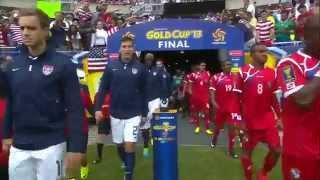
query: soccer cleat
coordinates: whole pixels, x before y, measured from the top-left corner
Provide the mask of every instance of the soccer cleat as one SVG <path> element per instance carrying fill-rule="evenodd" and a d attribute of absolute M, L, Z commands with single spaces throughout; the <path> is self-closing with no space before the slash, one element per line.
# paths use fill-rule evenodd
<path fill-rule="evenodd" d="M 262 169 L 258 174 L 258 180 L 267 180 L 267 173 L 265 173 Z"/>
<path fill-rule="evenodd" d="M 196 127 L 194 131 L 194 133 L 199 134 L 200 132 L 200 127 Z"/>
<path fill-rule="evenodd" d="M 207 135 L 213 135 L 213 131 L 209 129 L 207 129 L 206 132 Z"/>
<path fill-rule="evenodd" d="M 230 157 L 234 159 L 239 159 L 239 155 L 238 155 L 235 153 L 229 153 Z"/>
<path fill-rule="evenodd" d="M 154 142 L 153 138 L 150 139 L 150 143 L 153 147 Z"/>
<path fill-rule="evenodd" d="M 87 166 L 83 167 L 83 165 L 80 170 L 80 175 L 81 179 L 87 179 L 88 177 L 89 171 L 89 167 Z"/>
<path fill-rule="evenodd" d="M 143 154 L 144 158 L 148 158 L 149 156 L 149 148 L 144 148 L 143 150 Z"/>
<path fill-rule="evenodd" d="M 102 160 L 98 158 L 99 159 L 97 159 L 92 162 L 93 164 L 97 164 L 101 163 Z"/>
<path fill-rule="evenodd" d="M 211 141 L 210 146 L 213 150 L 214 148 L 215 150 L 216 144 L 212 142 L 214 141 Z"/>
<path fill-rule="evenodd" d="M 121 165 L 121 169 L 125 170 L 124 169 L 126 168 L 125 163 L 122 163 Z"/>

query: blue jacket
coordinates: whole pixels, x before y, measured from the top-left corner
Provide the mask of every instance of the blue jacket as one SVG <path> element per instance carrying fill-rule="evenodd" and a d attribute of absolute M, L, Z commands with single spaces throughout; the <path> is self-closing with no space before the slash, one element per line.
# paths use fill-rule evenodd
<path fill-rule="evenodd" d="M 47 50 L 36 59 L 32 59 L 24 46 L 19 55 L 15 57 L 13 62 L 9 64 L 4 73 L 1 73 L 2 82 L 6 81 L 9 90 L 8 99 L 8 105 L 4 125 L 4 138 L 10 138 L 13 132 L 13 145 L 19 149 L 28 150 L 38 150 L 67 141 L 68 147 L 68 151 L 73 152 L 85 152 L 86 148 L 86 135 L 84 131 L 83 122 L 84 114 L 83 107 L 80 96 L 80 89 L 75 67 L 67 56 L 56 52 L 54 49 L 48 47 Z"/>
<path fill-rule="evenodd" d="M 168 76 L 162 69 L 163 68 L 154 67 L 148 68 L 147 66 L 146 88 L 147 100 L 148 102 L 157 98 L 164 99 L 165 99 L 169 96 L 167 96 L 167 92 L 169 88 L 167 81 L 169 77 Z"/>
<path fill-rule="evenodd" d="M 126 64 L 119 60 L 114 61 L 110 61 L 106 67 L 103 76 L 102 76 L 97 99 L 96 104 L 96 109 L 97 111 L 101 110 L 105 95 L 109 92 L 111 96 L 110 115 L 119 119 L 128 119 L 139 115 L 146 116 L 148 111 L 148 108 L 146 98 L 146 70 L 144 65 L 137 61 L 133 60 Z"/>

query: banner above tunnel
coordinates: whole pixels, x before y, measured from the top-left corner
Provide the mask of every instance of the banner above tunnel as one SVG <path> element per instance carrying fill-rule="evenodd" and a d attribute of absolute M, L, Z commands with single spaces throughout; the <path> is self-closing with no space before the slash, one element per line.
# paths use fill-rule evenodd
<path fill-rule="evenodd" d="M 132 33 L 135 37 L 135 47 L 137 51 L 171 51 L 194 50 L 226 49 L 229 50 L 229 55 L 236 66 L 243 64 L 243 55 L 244 37 L 243 32 L 233 26 L 201 20 L 191 19 L 165 19 L 136 25 L 122 29 L 110 37 L 107 48 L 108 53 L 115 53 L 119 52 L 120 42 L 121 37 L 128 32 Z"/>
<path fill-rule="evenodd" d="M 118 52 L 120 45 L 120 39 L 125 33 L 129 32 L 135 35 L 136 42 L 135 46 L 138 51 L 155 51 L 188 50 L 220 49 L 235 49 L 242 50 L 243 48 L 244 40 L 243 33 L 237 28 L 219 23 L 214 23 L 200 20 L 182 19 L 170 19 L 166 20 L 155 21 L 143 24 L 135 25 L 131 27 L 125 28 L 114 34 L 111 37 L 108 44 L 108 52 Z"/>

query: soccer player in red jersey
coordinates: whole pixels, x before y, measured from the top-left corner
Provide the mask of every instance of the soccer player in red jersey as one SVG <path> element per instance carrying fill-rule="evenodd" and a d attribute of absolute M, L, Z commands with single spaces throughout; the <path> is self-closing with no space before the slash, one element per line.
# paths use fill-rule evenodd
<path fill-rule="evenodd" d="M 234 147 L 236 132 L 236 128 L 239 123 L 241 119 L 239 103 L 237 103 L 237 92 L 234 91 L 234 79 L 231 73 L 231 67 L 232 65 L 230 61 L 223 61 L 222 66 L 223 72 L 215 75 L 210 79 L 210 98 L 213 110 L 215 111 L 215 133 L 212 139 L 211 144 L 211 148 L 215 148 L 220 131 L 220 130 L 224 128 L 224 124 L 227 123 L 228 127 L 228 151 L 230 156 L 234 158 L 238 158 L 238 155 L 234 153 Z"/>
<path fill-rule="evenodd" d="M 305 28 L 304 38 L 305 48 L 294 53 L 290 56 L 281 60 L 278 64 L 277 69 L 277 81 L 283 93 L 282 111 L 283 129 L 284 133 L 283 138 L 282 164 L 283 180 L 291 180 L 293 175 L 305 180 L 320 180 L 320 117 L 319 113 L 320 107 L 320 97 L 319 93 L 320 83 L 319 61 L 320 57 L 320 19 L 319 15 L 317 15 L 308 19 Z"/>
<path fill-rule="evenodd" d="M 195 73 L 192 73 L 192 74 L 189 80 L 190 84 L 190 98 L 192 103 L 194 103 L 190 105 L 193 106 L 194 110 L 196 113 L 195 118 L 195 122 L 194 123 L 196 127 L 195 132 L 197 135 L 200 131 L 200 118 L 199 113 L 203 113 L 202 114 L 201 118 L 203 118 L 205 123 L 206 132 L 209 136 L 213 134 L 212 130 L 210 130 L 210 124 L 209 107 L 210 109 L 209 102 L 209 81 L 211 76 L 209 71 L 206 71 L 206 63 L 202 62 L 199 65 L 199 71 Z"/>
<path fill-rule="evenodd" d="M 91 113 L 93 113 L 93 105 L 87 89 L 86 86 L 83 85 L 79 88 L 81 89 L 80 93 L 83 105 L 85 110 L 86 110 Z M 81 161 L 81 165 L 80 172 L 81 179 L 88 179 L 89 169 L 87 161 L 87 157 L 85 153 Z M 87 142 L 88 142 L 89 124 L 88 119 L 85 114 L 84 117 L 84 133 L 88 134 L 87 135 Z"/>
<path fill-rule="evenodd" d="M 185 75 L 183 83 L 183 92 L 184 96 L 187 100 L 189 113 L 189 123 L 193 124 L 195 122 L 196 112 L 194 109 L 193 102 L 191 101 L 190 94 L 190 90 L 189 85 L 190 87 L 190 82 L 189 82 L 191 78 L 192 73 L 194 73 L 198 71 L 197 66 L 193 65 L 191 67 L 191 72 Z"/>
<path fill-rule="evenodd" d="M 259 142 L 266 143 L 269 149 L 269 152 L 265 158 L 263 168 L 259 171 L 258 178 L 259 180 L 263 180 L 267 179 L 267 173 L 271 171 L 276 164 L 280 154 L 280 140 L 276 126 L 276 122 L 274 112 L 279 112 L 279 108 L 275 94 L 276 90 L 276 82 L 275 71 L 269 68 L 265 68 L 264 65 L 267 59 L 267 49 L 265 45 L 261 44 L 254 44 L 251 49 L 251 55 L 254 63 L 245 66 L 240 69 L 237 85 L 239 91 L 242 92 L 240 96 L 241 102 L 242 116 L 247 137 L 244 143 L 244 151 L 241 160 L 243 166 L 246 179 L 251 180 L 253 174 L 252 157 L 252 153 L 255 147 Z"/>

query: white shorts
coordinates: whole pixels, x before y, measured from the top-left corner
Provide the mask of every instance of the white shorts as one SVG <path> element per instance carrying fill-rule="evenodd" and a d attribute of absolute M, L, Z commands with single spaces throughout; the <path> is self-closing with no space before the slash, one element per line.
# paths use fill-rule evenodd
<path fill-rule="evenodd" d="M 153 114 L 156 110 L 160 108 L 161 101 L 160 98 L 158 98 L 153 100 L 149 102 L 148 103 L 148 109 L 147 120 L 141 128 L 142 129 L 149 129 L 151 126 L 151 119 L 153 118 Z"/>
<path fill-rule="evenodd" d="M 65 174 L 64 166 L 64 158 L 66 151 L 66 143 L 60 143 L 62 144 L 54 145 L 42 150 L 24 150 L 18 149 L 12 146 L 11 146 L 10 150 L 9 163 L 9 179 L 12 180 L 58 180 L 63 179 Z"/>
<path fill-rule="evenodd" d="M 118 119 L 111 116 L 110 115 L 111 124 L 112 138 L 114 143 L 119 144 L 121 144 L 125 142 L 137 142 L 138 138 L 140 122 L 141 122 L 141 116 L 137 116 L 129 119 Z"/>

